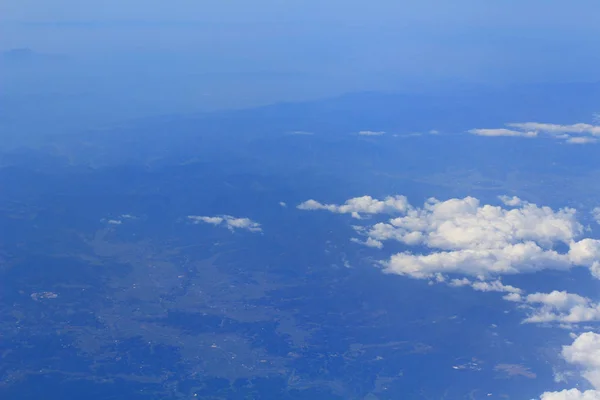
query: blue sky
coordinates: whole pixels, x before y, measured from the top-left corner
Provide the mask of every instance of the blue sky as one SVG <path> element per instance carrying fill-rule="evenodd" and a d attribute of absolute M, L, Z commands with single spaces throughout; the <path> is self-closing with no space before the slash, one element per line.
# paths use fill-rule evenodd
<path fill-rule="evenodd" d="M 117 54 L 166 54 L 202 60 L 207 71 L 226 69 L 237 71 L 295 71 L 315 73 L 332 72 L 357 76 L 378 73 L 419 80 L 436 79 L 455 79 L 465 81 L 552 81 L 597 80 L 600 74 L 595 66 L 600 60 L 600 27 L 597 21 L 600 14 L 600 2 L 590 0 L 568 1 L 479 1 L 475 0 L 402 2 L 389 0 L 369 1 L 314 0 L 202 1 L 181 0 L 169 1 L 110 0 L 93 2 L 62 0 L 50 2 L 38 0 L 9 0 L 1 5 L 3 48 L 28 47 L 41 51 L 65 53 L 77 56 Z"/>
<path fill-rule="evenodd" d="M 248 107 L 279 102 L 319 99 L 363 91 L 411 91 L 447 89 L 466 84 L 502 86 L 508 84 L 600 81 L 600 23 L 600 3 L 596 0 L 561 1 L 533 0 L 526 1 L 430 0 L 403 2 L 388 0 L 359 1 L 355 0 L 291 0 L 167 1 L 113 0 L 95 1 L 65 0 L 7 0 L 0 3 L 0 52 L 16 48 L 29 48 L 41 54 L 62 54 L 66 61 L 45 62 L 45 57 L 37 57 L 29 69 L 18 65 L 2 65 L 0 100 L 17 115 L 21 111 L 29 116 L 32 104 L 36 105 L 36 121 L 44 121 L 43 126 L 81 125 L 75 119 L 92 124 L 158 114 L 182 113 Z"/>

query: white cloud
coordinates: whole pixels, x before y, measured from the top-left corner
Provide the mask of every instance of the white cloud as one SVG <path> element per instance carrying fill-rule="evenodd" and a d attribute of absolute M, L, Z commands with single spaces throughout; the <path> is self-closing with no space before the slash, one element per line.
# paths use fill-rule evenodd
<path fill-rule="evenodd" d="M 507 295 L 503 296 L 503 299 L 508 301 L 515 302 L 520 302 L 522 301 L 522 297 L 520 293 L 508 293 Z"/>
<path fill-rule="evenodd" d="M 600 137 L 600 126 L 583 123 L 579 123 L 567 125 L 533 122 L 527 122 L 523 123 L 509 123 L 505 125 L 509 128 L 476 129 L 472 129 L 467 132 L 475 135 L 484 136 L 502 136 L 525 137 L 537 137 L 541 134 L 565 141 L 571 144 L 585 144 L 597 142 L 596 137 Z"/>
<path fill-rule="evenodd" d="M 124 220 L 133 220 L 137 219 L 137 217 L 133 215 L 129 214 L 123 214 L 116 218 L 102 219 L 101 221 L 106 223 L 110 225 L 119 225 L 123 224 Z"/>
<path fill-rule="evenodd" d="M 563 358 L 568 362 L 582 368 L 582 376 L 590 382 L 595 389 L 600 389 L 600 335 L 592 332 L 585 332 L 575 338 L 572 344 L 567 346 L 563 346 L 562 353 Z"/>
<path fill-rule="evenodd" d="M 256 223 L 247 218 L 235 218 L 231 217 L 231 218 L 226 217 L 226 223 L 229 228 L 233 228 L 246 229 L 252 231 L 261 231 L 260 224 Z"/>
<path fill-rule="evenodd" d="M 462 274 L 474 276 L 487 276 L 533 272 L 548 268 L 561 269 L 566 269 L 571 266 L 565 256 L 551 250 L 545 250 L 531 242 L 521 244 L 509 245 L 503 249 L 480 250 L 472 249 L 438 252 L 426 255 L 414 255 L 408 252 L 395 254 L 385 263 L 388 272 L 411 276 L 417 278 L 427 278 L 436 273 L 457 274 Z"/>
<path fill-rule="evenodd" d="M 554 291 L 550 293 L 534 293 L 523 297 L 521 301 L 531 306 L 533 312 L 523 321 L 526 323 L 546 323 L 575 324 L 585 322 L 600 321 L 600 305 L 591 301 L 590 299 L 576 294 L 569 293 L 565 291 Z"/>
<path fill-rule="evenodd" d="M 592 239 L 577 240 L 584 231 L 583 226 L 576 220 L 576 211 L 570 207 L 557 210 L 523 201 L 517 198 L 501 198 L 514 206 L 509 209 L 492 205 L 482 205 L 478 199 L 471 197 L 449 199 L 445 201 L 430 199 L 420 208 L 412 207 L 403 196 L 388 197 L 383 201 L 364 196 L 348 200 L 344 205 L 322 204 L 314 200 L 303 203 L 298 208 L 305 210 L 326 210 L 338 213 L 349 213 L 358 218 L 361 213 L 399 213 L 404 215 L 361 229 L 363 234 L 378 244 L 392 239 L 408 246 L 420 246 L 421 254 L 408 251 L 392 255 L 388 260 L 383 262 L 387 272 L 419 278 L 430 278 L 437 273 L 467 275 L 482 278 L 500 275 L 539 271 L 543 269 L 568 269 L 576 265 L 589 267 L 592 273 L 600 277 L 600 241 Z M 558 252 L 559 244 L 568 247 L 568 252 Z"/>
<path fill-rule="evenodd" d="M 364 130 L 358 132 L 358 135 L 365 136 L 380 136 L 385 134 L 385 132 L 383 131 L 376 131 Z"/>
<path fill-rule="evenodd" d="M 573 335 L 573 343 L 570 345 L 563 346 L 561 354 L 566 362 L 579 368 L 582 376 L 593 386 L 595 390 L 588 390 L 583 392 L 574 388 L 556 392 L 545 392 L 540 397 L 541 400 L 600 400 L 600 335 L 593 332 L 586 332 L 579 335 Z M 562 300 L 558 296 L 556 300 L 556 304 L 562 304 Z"/>
<path fill-rule="evenodd" d="M 568 269 L 576 259 L 581 265 L 591 265 L 593 257 L 600 257 L 600 247 L 596 249 L 584 243 L 575 242 L 574 238 L 582 232 L 582 226 L 575 220 L 575 209 L 562 209 L 555 212 L 549 208 L 527 203 L 518 208 L 507 210 L 497 206 L 481 205 L 477 199 L 468 197 L 463 199 L 452 199 L 442 202 L 435 200 L 428 201 L 423 208 L 410 210 L 406 216 L 395 218 L 386 223 L 375 224 L 368 233 L 369 237 L 380 241 L 394 239 L 409 245 L 423 245 L 434 251 L 427 254 L 400 253 L 391 257 L 387 263 L 388 271 L 418 277 L 427 277 L 434 273 L 459 273 L 476 276 L 480 275 L 509 274 L 532 271 L 548 268 Z M 552 247 L 558 243 L 563 243 L 572 247 L 570 253 L 559 253 Z"/>
<path fill-rule="evenodd" d="M 577 219 L 576 209 L 568 208 L 554 209 L 525 201 L 515 196 L 499 196 L 502 206 L 483 204 L 474 197 L 457 198 L 441 201 L 433 198 L 426 201 L 422 207 L 414 207 L 402 196 L 391 196 L 381 200 L 364 196 L 351 199 L 342 204 L 323 204 L 311 199 L 297 207 L 303 210 L 323 210 L 360 217 L 360 213 L 377 214 L 397 214 L 386 221 L 364 226 L 355 226 L 354 231 L 367 239 L 352 238 L 352 241 L 380 249 L 385 241 L 392 240 L 403 243 L 410 250 L 395 254 L 382 263 L 386 268 L 386 272 L 429 279 L 431 284 L 441 283 L 453 286 L 467 286 L 477 291 L 505 293 L 504 300 L 515 302 L 529 311 L 524 323 L 549 323 L 571 327 L 575 324 L 600 321 L 600 305 L 586 297 L 562 291 L 526 294 L 519 288 L 502 283 L 498 276 L 537 271 L 550 268 L 566 270 L 574 266 L 586 266 L 595 277 L 600 278 L 600 240 L 581 237 L 585 231 L 584 227 Z M 583 392 L 577 389 L 543 393 L 540 398 L 544 400 L 600 400 L 600 335 L 588 332 L 574 338 L 573 344 L 563 347 L 562 355 L 567 362 L 581 368 L 582 374 L 596 389 Z M 600 217 L 600 207 L 592 212 L 595 217 Z"/>
<path fill-rule="evenodd" d="M 341 205 L 329 204 L 323 204 L 311 199 L 300 204 L 297 208 L 303 210 L 326 210 L 331 212 L 344 214 L 346 213 L 351 214 L 354 218 L 361 219 L 360 213 L 371 214 L 387 213 L 389 214 L 405 212 L 410 206 L 405 196 L 389 196 L 382 200 L 375 199 L 370 196 L 363 196 L 350 199 Z"/>
<path fill-rule="evenodd" d="M 527 295 L 523 294 L 522 290 L 509 286 L 512 290 L 504 290 L 509 293 L 504 296 L 504 300 L 520 303 L 520 307 L 529 311 L 528 317 L 523 320 L 523 323 L 531 323 L 554 324 L 559 327 L 567 329 L 571 329 L 581 323 L 590 322 L 596 322 L 600 321 L 600 304 L 595 302 L 588 298 L 580 295 L 569 293 L 565 291 L 553 291 L 549 293 L 534 293 Z M 464 281 L 469 282 L 466 278 L 454 281 Z M 461 284 L 454 286 L 464 286 Z"/>
<path fill-rule="evenodd" d="M 560 371 L 554 370 L 553 373 L 553 379 L 555 383 L 567 383 L 572 376 L 574 375 L 572 371 Z"/>
<path fill-rule="evenodd" d="M 596 138 L 588 137 L 571 137 L 566 140 L 567 143 L 572 144 L 583 144 L 594 143 L 598 141 Z"/>
<path fill-rule="evenodd" d="M 600 207 L 595 207 L 592 211 L 592 215 L 595 221 L 599 224 L 600 224 Z"/>
<path fill-rule="evenodd" d="M 507 206 L 516 207 L 521 205 L 525 202 L 519 198 L 520 197 L 514 196 L 510 197 L 510 196 L 503 195 L 498 198 Z"/>
<path fill-rule="evenodd" d="M 285 208 L 287 207 L 287 203 L 283 202 L 279 202 L 279 204 L 280 206 Z"/>
<path fill-rule="evenodd" d="M 459 287 L 465 286 L 469 286 L 477 291 L 486 292 L 499 292 L 504 293 L 515 294 L 519 295 L 523 290 L 510 285 L 504 285 L 500 280 L 488 281 L 472 281 L 466 278 L 461 279 L 452 279 L 449 283 L 450 286 Z"/>
<path fill-rule="evenodd" d="M 364 241 L 359 240 L 361 239 L 355 238 L 351 238 L 352 242 L 364 245 L 368 247 L 376 248 L 380 249 L 383 248 L 383 243 L 379 241 L 373 239 L 369 237 Z"/>
<path fill-rule="evenodd" d="M 508 123 L 507 126 L 521 130 L 545 132 L 551 134 L 583 134 L 600 135 L 600 126 L 597 126 L 584 123 L 579 123 L 568 125 L 532 122 L 526 122 L 524 123 Z"/>
<path fill-rule="evenodd" d="M 589 390 L 582 392 L 577 389 L 570 389 L 557 392 L 547 392 L 543 393 L 540 397 L 541 400 L 600 400 L 600 391 L 594 390 Z"/>
<path fill-rule="evenodd" d="M 522 131 L 512 130 L 504 128 L 497 128 L 495 129 L 472 129 L 468 131 L 469 133 L 480 136 L 488 136 L 492 137 L 501 136 L 526 137 L 536 137 L 538 132 L 530 131 Z"/>
<path fill-rule="evenodd" d="M 537 271 L 550 268 L 566 270 L 574 266 L 586 266 L 595 277 L 600 278 L 600 240 L 581 237 L 586 230 L 577 219 L 576 209 L 568 208 L 554 209 L 525 201 L 515 196 L 499 196 L 502 206 L 482 204 L 474 197 L 457 198 L 441 201 L 433 198 L 426 201 L 422 207 L 414 207 L 402 196 L 390 196 L 383 200 L 365 196 L 348 200 L 342 204 L 323 204 L 311 199 L 297 207 L 304 210 L 323 210 L 360 217 L 360 213 L 377 214 L 400 214 L 385 221 L 365 226 L 353 226 L 356 233 L 367 239 L 352 238 L 353 242 L 377 248 L 383 247 L 383 242 L 390 240 L 401 242 L 412 250 L 395 254 L 382 263 L 386 268 L 385 272 L 430 279 L 430 284 L 442 283 L 452 286 L 467 286 L 477 291 L 505 293 L 504 300 L 515 302 L 529 311 L 524 323 L 549 323 L 570 327 L 580 323 L 600 321 L 600 304 L 586 297 L 562 291 L 526 294 L 519 288 L 504 284 L 498 277 L 502 275 Z M 574 337 L 573 344 L 563 347 L 562 355 L 567 362 L 581 368 L 582 374 L 596 389 L 583 392 L 577 389 L 543 393 L 540 398 L 544 400 L 600 400 L 600 335 L 588 332 Z M 600 219 L 600 208 L 593 210 L 593 215 Z"/>
<path fill-rule="evenodd" d="M 186 217 L 194 223 L 202 223 L 200 222 L 211 224 L 217 226 L 221 225 L 226 227 L 230 230 L 240 229 L 244 229 L 253 232 L 261 232 L 262 230 L 260 224 L 253 221 L 248 218 L 237 218 L 229 215 L 217 216 L 194 216 L 193 215 Z"/>
<path fill-rule="evenodd" d="M 589 267 L 592 274 L 598 279 L 600 279 L 600 261 L 599 263 L 600 244 L 599 240 L 585 238 L 579 241 L 571 243 L 568 255 L 575 265 L 581 265 Z"/>
<path fill-rule="evenodd" d="M 204 222 L 210 224 L 217 225 L 221 224 L 224 220 L 224 218 L 220 217 L 197 216 L 196 216 L 189 216 L 187 217 L 195 222 Z"/>

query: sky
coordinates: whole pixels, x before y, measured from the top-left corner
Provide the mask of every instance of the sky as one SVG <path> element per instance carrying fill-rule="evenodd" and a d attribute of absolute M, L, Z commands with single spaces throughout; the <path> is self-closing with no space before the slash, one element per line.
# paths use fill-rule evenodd
<path fill-rule="evenodd" d="M 600 13 L 600 3 L 592 0 L 564 1 L 504 1 L 482 2 L 477 0 L 400 2 L 391 0 L 365 1 L 317 0 L 199 1 L 182 0 L 168 1 L 111 0 L 91 2 L 64 0 L 49 2 L 38 0 L 7 0 L 1 4 L 3 49 L 26 47 L 45 52 L 65 53 L 74 56 L 105 56 L 109 54 L 161 54 L 202 61 L 205 71 L 245 71 L 333 73 L 342 68 L 349 74 L 396 73 L 419 79 L 448 78 L 466 80 L 491 80 L 515 81 L 539 79 L 558 80 L 597 80 L 599 74 L 592 65 L 600 61 L 600 28 L 596 22 Z"/>
<path fill-rule="evenodd" d="M 0 53 L 17 48 L 28 48 L 39 54 L 28 68 L 13 65 L 3 66 L 0 80 L 3 87 L 2 101 L 14 110 L 23 110 L 52 96 L 57 109 L 40 107 L 38 114 L 55 114 L 68 107 L 78 107 L 78 115 L 87 115 L 86 120 L 121 119 L 152 115 L 247 107 L 284 101 L 297 101 L 330 97 L 350 92 L 420 90 L 458 84 L 497 85 L 530 83 L 581 82 L 600 81 L 600 24 L 600 2 L 593 0 L 558 1 L 536 0 L 521 1 L 431 0 L 404 2 L 393 0 L 286 0 L 171 1 L 111 0 L 82 2 L 77 0 L 6 0 L 0 3 Z M 62 62 L 46 60 L 48 55 L 62 55 Z"/>

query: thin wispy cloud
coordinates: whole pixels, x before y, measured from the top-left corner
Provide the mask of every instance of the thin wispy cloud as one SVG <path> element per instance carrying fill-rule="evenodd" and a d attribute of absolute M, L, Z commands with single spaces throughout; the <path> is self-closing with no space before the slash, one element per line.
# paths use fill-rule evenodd
<path fill-rule="evenodd" d="M 499 280 L 488 281 L 476 280 L 472 280 L 465 278 L 460 279 L 453 279 L 448 282 L 450 286 L 459 287 L 468 286 L 477 291 L 486 292 L 494 292 L 514 294 L 520 295 L 523 291 L 520 289 L 510 285 L 505 285 Z"/>
<path fill-rule="evenodd" d="M 101 220 L 103 221 L 110 225 L 114 225 L 114 226 L 123 224 L 124 221 L 129 220 L 133 220 L 137 219 L 137 217 L 131 214 L 123 214 L 116 217 L 109 218 Z"/>
<path fill-rule="evenodd" d="M 287 132 L 288 135 L 294 135 L 307 136 L 314 135 L 314 132 L 305 131 L 297 130 L 299 131 L 295 131 Z"/>
<path fill-rule="evenodd" d="M 362 240 L 358 238 L 351 238 L 350 240 L 355 243 L 360 244 L 365 246 L 379 249 L 383 248 L 383 243 L 380 242 L 371 238 L 367 238 L 366 240 Z"/>
<path fill-rule="evenodd" d="M 599 140 L 597 138 L 589 137 L 569 137 L 566 141 L 567 143 L 574 144 L 582 144 L 595 143 Z"/>
<path fill-rule="evenodd" d="M 568 125 L 553 124 L 549 123 L 527 122 L 523 123 L 508 123 L 507 126 L 521 130 L 528 131 L 542 132 L 555 135 L 566 134 L 577 134 L 584 135 L 588 134 L 597 136 L 600 135 L 600 126 L 597 126 L 585 123 L 579 123 Z"/>
<path fill-rule="evenodd" d="M 600 224 L 600 207 L 595 207 L 592 211 L 591 213 L 596 223 Z"/>
<path fill-rule="evenodd" d="M 212 216 L 197 216 L 191 215 L 187 217 L 190 221 L 196 224 L 205 223 L 217 226 L 221 226 L 225 227 L 231 231 L 238 230 L 236 229 L 246 230 L 252 232 L 263 232 L 260 224 L 251 220 L 248 218 L 239 218 L 228 215 Z"/>
<path fill-rule="evenodd" d="M 538 132 L 532 131 L 524 131 L 512 130 L 504 128 L 498 128 L 496 129 L 472 129 L 468 131 L 469 133 L 480 136 L 488 136 L 493 137 L 497 136 L 530 137 L 536 137 Z"/>
<path fill-rule="evenodd" d="M 519 137 L 532 138 L 545 136 L 564 141 L 570 144 L 585 144 L 596 143 L 600 137 L 600 126 L 586 123 L 579 123 L 567 125 L 533 122 L 525 122 L 523 123 L 506 123 L 507 128 L 483 128 L 469 130 L 468 133 L 480 136 L 497 137 L 501 136 L 512 137 Z M 595 116 L 595 122 L 598 122 Z"/>
<path fill-rule="evenodd" d="M 385 132 L 383 131 L 375 131 L 367 130 L 363 130 L 358 132 L 358 135 L 363 136 L 381 136 L 385 134 Z"/>

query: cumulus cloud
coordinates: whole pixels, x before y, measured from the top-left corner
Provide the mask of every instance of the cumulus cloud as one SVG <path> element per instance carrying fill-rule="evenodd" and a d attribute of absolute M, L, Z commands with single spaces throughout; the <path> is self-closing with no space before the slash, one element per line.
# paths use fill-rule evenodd
<path fill-rule="evenodd" d="M 568 143 L 573 144 L 585 144 L 597 142 L 597 137 L 600 137 L 600 126 L 584 123 L 579 123 L 567 125 L 533 122 L 525 122 L 523 123 L 506 123 L 507 128 L 496 128 L 474 129 L 469 130 L 468 133 L 481 136 L 500 136 L 527 137 L 531 138 L 540 136 L 542 134 L 556 139 L 563 140 Z"/>
<path fill-rule="evenodd" d="M 358 230 L 376 247 L 391 239 L 409 246 L 419 246 L 419 252 L 406 251 L 392 255 L 388 260 L 382 262 L 388 272 L 419 278 L 430 278 L 438 274 L 455 274 L 473 276 L 478 278 L 538 271 L 544 269 L 568 269 L 576 265 L 589 267 L 592 273 L 600 278 L 600 241 L 586 238 L 577 240 L 584 231 L 583 226 L 577 221 L 575 209 L 565 208 L 557 210 L 523 201 L 515 197 L 502 199 L 510 208 L 482 204 L 474 197 L 457 198 L 441 201 L 433 198 L 426 201 L 422 207 L 412 207 L 404 196 L 390 196 L 383 200 L 378 200 L 368 196 L 348 200 L 343 205 L 323 204 L 311 199 L 297 207 L 304 210 L 326 210 L 337 213 L 349 213 L 359 219 L 361 214 L 398 213 L 400 216 Z M 559 252 L 560 245 L 569 249 L 565 252 Z"/>
<path fill-rule="evenodd" d="M 555 324 L 557 326 L 570 329 L 581 323 L 600 321 L 600 304 L 586 297 L 564 291 L 553 291 L 549 293 L 533 293 L 526 296 L 521 289 L 514 288 L 512 291 L 506 290 L 507 294 L 503 298 L 508 301 L 520 303 L 520 308 L 528 310 L 528 315 L 523 321 L 523 323 Z M 455 281 L 463 281 L 467 279 L 460 280 L 456 279 Z"/>
<path fill-rule="evenodd" d="M 585 332 L 575 338 L 571 345 L 563 346 L 562 355 L 567 362 L 582 368 L 582 376 L 590 382 L 595 389 L 600 389 L 600 335 L 593 332 Z"/>
<path fill-rule="evenodd" d="M 550 268 L 567 270 L 574 266 L 587 266 L 595 277 L 600 278 L 600 240 L 582 237 L 586 230 L 578 220 L 576 210 L 571 208 L 554 209 L 534 204 L 514 196 L 499 196 L 500 205 L 483 204 L 475 197 L 455 198 L 442 201 L 431 197 L 420 207 L 412 206 L 404 196 L 390 196 L 380 200 L 367 196 L 350 199 L 342 204 L 324 204 L 312 199 L 297 206 L 303 210 L 324 210 L 360 218 L 360 214 L 385 215 L 386 221 L 352 227 L 364 239 L 352 238 L 353 242 L 379 249 L 388 241 L 396 241 L 406 246 L 408 250 L 395 254 L 381 262 L 386 272 L 431 280 L 430 284 L 445 284 L 456 287 L 469 287 L 476 291 L 504 293 L 504 300 L 515 302 L 529 313 L 523 323 L 552 323 L 561 326 L 571 326 L 581 323 L 600 321 L 600 304 L 586 297 L 563 291 L 527 294 L 519 288 L 505 284 L 500 279 L 501 275 L 533 272 Z M 600 400 L 600 335 L 589 332 L 574 337 L 573 344 L 563 347 L 562 356 L 567 362 L 581 369 L 583 375 L 597 390 L 570 389 L 557 392 L 545 392 L 539 397 L 543 400 Z M 600 220 L 600 207 L 592 213 Z"/>
<path fill-rule="evenodd" d="M 535 293 L 525 296 L 519 300 L 528 305 L 534 311 L 523 321 L 526 323 L 551 323 L 574 324 L 585 322 L 600 321 L 600 305 L 594 302 L 589 298 L 563 291 L 555 291 L 548 293 Z"/>
<path fill-rule="evenodd" d="M 541 400 L 600 400 L 600 335 L 593 332 L 585 332 L 578 336 L 574 334 L 574 340 L 572 344 L 563 346 L 561 354 L 565 361 L 581 369 L 581 375 L 593 386 L 595 390 L 581 391 L 577 389 L 568 389 L 556 392 L 545 392 L 540 397 Z M 559 295 L 556 299 L 557 304 L 563 302 Z"/>
<path fill-rule="evenodd" d="M 382 200 L 375 199 L 370 196 L 354 197 L 348 200 L 343 205 L 328 204 L 324 204 L 312 199 L 304 202 L 296 207 L 301 210 L 325 210 L 336 213 L 345 214 L 351 214 L 353 218 L 361 219 L 360 213 L 369 214 L 378 214 L 383 213 L 392 214 L 405 212 L 410 206 L 405 196 L 389 196 Z"/>
<path fill-rule="evenodd" d="M 383 131 L 375 131 L 367 130 L 363 130 L 358 132 L 358 135 L 365 136 L 380 136 L 385 134 L 385 132 Z"/>
<path fill-rule="evenodd" d="M 535 271 L 547 268 L 568 269 L 576 262 L 590 266 L 600 254 L 600 249 L 593 249 L 573 240 L 582 232 L 582 226 L 575 220 L 575 209 L 562 209 L 558 211 L 528 203 L 509 210 L 497 206 L 481 205 L 477 199 L 468 197 L 463 199 L 451 199 L 443 202 L 433 199 L 427 202 L 423 208 L 411 210 L 405 216 L 392 219 L 387 223 L 376 224 L 368 233 L 369 237 L 381 241 L 394 239 L 409 245 L 423 245 L 432 250 L 426 254 L 417 254 L 406 252 L 393 255 L 387 263 L 387 269 L 391 272 L 419 277 L 428 277 L 435 273 L 460 273 L 472 276 L 510 274 Z M 560 253 L 553 248 L 558 243 L 567 244 L 571 249 L 569 253 Z"/>
<path fill-rule="evenodd" d="M 353 242 L 379 249 L 388 241 L 396 241 L 406 246 L 407 250 L 396 254 L 381 262 L 386 272 L 430 280 L 430 284 L 445 284 L 456 287 L 469 287 L 476 291 L 504 293 L 504 300 L 515 302 L 528 313 L 523 323 L 548 323 L 571 327 L 575 324 L 600 321 L 600 305 L 589 298 L 564 291 L 525 294 L 522 289 L 502 283 L 501 275 L 533 272 L 550 268 L 567 270 L 575 266 L 587 266 L 595 277 L 600 278 L 600 240 L 582 237 L 586 230 L 578 220 L 576 210 L 571 208 L 554 209 L 534 204 L 514 196 L 499 196 L 500 205 L 483 204 L 475 197 L 455 198 L 442 201 L 431 197 L 420 207 L 411 205 L 404 196 L 390 196 L 380 200 L 367 196 L 350 199 L 342 204 L 324 204 L 312 199 L 297 206 L 303 210 L 322 210 L 361 218 L 361 214 L 384 215 L 386 220 L 352 227 L 361 238 L 351 238 Z M 542 393 L 541 400 L 600 400 L 600 335 L 588 332 L 574 338 L 573 344 L 563 347 L 562 356 L 566 361 L 582 370 L 582 376 L 592 384 L 596 390 L 581 391 L 576 389 Z M 600 221 L 600 207 L 591 213 Z"/>
<path fill-rule="evenodd" d="M 194 223 L 206 223 L 211 224 L 217 226 L 223 226 L 227 228 L 232 231 L 238 229 L 242 229 L 247 230 L 251 232 L 261 232 L 262 229 L 259 223 L 253 221 L 248 218 L 237 218 L 229 215 L 215 216 L 195 216 L 191 215 L 186 217 Z"/>

